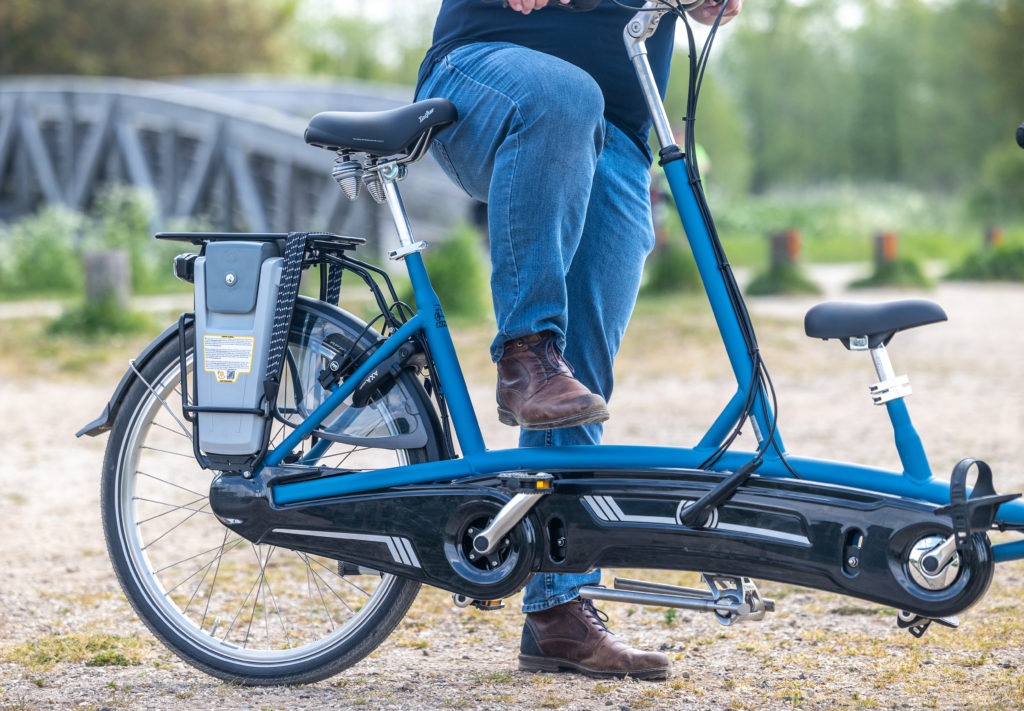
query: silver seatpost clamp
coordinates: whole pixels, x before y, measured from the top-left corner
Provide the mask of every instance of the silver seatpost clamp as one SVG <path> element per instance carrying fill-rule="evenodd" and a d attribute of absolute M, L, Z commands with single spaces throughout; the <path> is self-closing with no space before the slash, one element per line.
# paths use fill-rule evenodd
<path fill-rule="evenodd" d="M 884 344 L 869 349 L 880 381 L 870 386 L 869 391 L 875 405 L 882 405 L 893 400 L 912 394 L 908 376 L 904 375 L 898 376 L 895 373 Z"/>

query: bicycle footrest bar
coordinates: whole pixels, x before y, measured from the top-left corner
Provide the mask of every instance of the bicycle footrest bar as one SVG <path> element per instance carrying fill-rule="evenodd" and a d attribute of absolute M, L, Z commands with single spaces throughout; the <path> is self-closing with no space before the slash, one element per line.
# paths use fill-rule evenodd
<path fill-rule="evenodd" d="M 746 615 L 749 611 L 749 607 L 742 602 L 726 600 L 720 601 L 704 598 L 692 598 L 679 595 L 671 595 L 610 589 L 586 586 L 579 589 L 579 596 L 586 599 L 685 609 L 700 612 L 710 612 L 725 614 Z"/>
<path fill-rule="evenodd" d="M 606 588 L 585 586 L 579 589 L 579 596 L 586 599 L 639 604 L 662 607 L 670 607 L 691 610 L 701 612 L 734 612 L 740 607 L 740 603 L 724 601 L 720 604 L 709 598 L 692 598 L 679 595 L 671 595 L 610 589 Z"/>
<path fill-rule="evenodd" d="M 711 600 L 715 597 L 710 591 L 658 583 L 628 579 L 614 578 L 613 589 L 627 591 L 673 595 Z"/>
<path fill-rule="evenodd" d="M 613 589 L 587 586 L 580 589 L 580 596 L 587 599 L 631 603 L 715 613 L 721 623 L 727 624 L 739 619 L 761 620 L 766 612 L 774 612 L 775 606 L 774 601 L 762 598 L 750 578 L 705 574 L 701 576 L 710 589 L 703 590 L 664 584 L 616 578 Z"/>

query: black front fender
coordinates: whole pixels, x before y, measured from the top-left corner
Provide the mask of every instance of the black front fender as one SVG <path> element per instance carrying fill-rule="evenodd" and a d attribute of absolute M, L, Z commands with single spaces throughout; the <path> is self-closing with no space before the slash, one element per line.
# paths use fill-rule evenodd
<path fill-rule="evenodd" d="M 156 353 L 169 342 L 178 338 L 179 326 L 177 322 L 170 326 L 149 344 L 142 351 L 130 364 L 100 416 L 86 425 L 76 433 L 76 438 L 84 435 L 97 436 L 110 430 L 124 399 L 135 379 L 139 378 L 137 371 L 142 370 Z"/>

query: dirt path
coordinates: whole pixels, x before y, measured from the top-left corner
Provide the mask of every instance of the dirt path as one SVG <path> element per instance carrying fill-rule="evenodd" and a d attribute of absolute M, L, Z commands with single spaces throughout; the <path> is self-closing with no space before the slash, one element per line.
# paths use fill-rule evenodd
<path fill-rule="evenodd" d="M 224 685 L 177 661 L 151 638 L 123 600 L 107 563 L 99 523 L 97 481 L 105 440 L 74 441 L 72 433 L 99 413 L 116 379 L 0 375 L 0 405 L 5 425 L 0 503 L 0 709 L 288 709 L 321 708 L 467 709 L 816 708 L 1018 708 L 1024 705 L 1024 616 L 1018 608 L 1024 565 L 1002 566 L 988 598 L 964 616 L 962 630 L 932 630 L 920 641 L 895 628 L 891 613 L 872 605 L 793 587 L 766 584 L 765 593 L 778 599 L 778 612 L 761 624 L 724 628 L 705 617 L 609 604 L 613 629 L 634 643 L 663 649 L 674 658 L 675 674 L 666 684 L 521 674 L 515 666 L 520 620 L 515 599 L 505 611 L 485 614 L 452 608 L 447 594 L 425 589 L 406 621 L 369 659 L 331 680 L 301 688 L 245 689 Z M 1024 444 L 1024 287 L 943 285 L 932 296 L 946 307 L 951 322 L 898 335 L 891 350 L 897 373 L 909 373 L 915 394 L 907 401 L 937 472 L 946 472 L 966 453 L 991 462 L 1001 491 L 1022 488 Z M 865 387 L 876 379 L 867 357 L 803 337 L 800 319 L 811 300 L 773 298 L 752 303 L 762 347 L 779 393 L 783 432 L 791 452 L 897 466 L 883 411 L 871 405 Z M 703 309 L 696 300 L 659 323 L 641 310 L 622 353 L 607 442 L 668 444 L 695 441 L 733 391 L 708 316 L 688 312 Z M 515 435 L 492 420 L 492 384 L 481 376 L 472 389 L 490 447 L 511 445 Z M 112 637 L 139 663 L 120 667 L 116 656 L 98 667 L 90 639 Z M 692 577 L 663 573 L 661 579 L 691 583 Z M 2 373 L 16 372 L 18 364 L 6 363 Z M 664 321 L 684 332 L 664 332 Z"/>

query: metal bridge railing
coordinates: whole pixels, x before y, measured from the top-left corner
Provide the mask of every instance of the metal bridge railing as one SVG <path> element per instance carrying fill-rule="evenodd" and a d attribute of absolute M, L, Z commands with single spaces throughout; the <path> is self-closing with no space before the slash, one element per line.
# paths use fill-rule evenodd
<path fill-rule="evenodd" d="M 374 238 L 382 251 L 392 243 L 392 228 L 378 206 L 369 200 L 346 201 L 330 176 L 333 154 L 307 146 L 301 139 L 307 120 L 317 110 L 380 110 L 412 100 L 395 91 L 349 83 L 338 88 L 312 82 L 257 81 L 226 77 L 168 83 L 74 77 L 27 77 L 0 79 L 0 219 L 10 219 L 33 211 L 46 202 L 81 210 L 88 209 L 99 191 L 112 184 L 127 184 L 152 192 L 156 206 L 152 228 L 157 231 L 173 218 L 201 217 L 218 229 L 263 231 L 328 230 Z M 419 236 L 429 239 L 446 231 L 454 221 L 469 219 L 470 200 L 444 177 L 439 167 L 428 159 L 413 168 L 404 195 Z"/>

